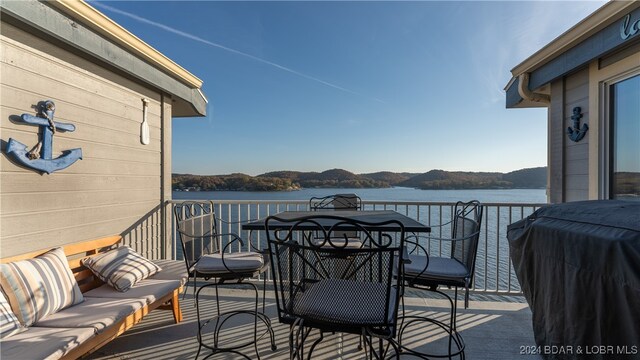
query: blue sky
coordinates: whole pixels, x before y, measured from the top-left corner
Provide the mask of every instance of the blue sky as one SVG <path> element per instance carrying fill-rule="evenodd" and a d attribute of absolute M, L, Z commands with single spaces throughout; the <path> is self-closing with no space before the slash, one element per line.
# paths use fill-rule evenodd
<path fill-rule="evenodd" d="M 203 90 L 210 102 L 206 118 L 178 118 L 173 120 L 173 173 L 224 174 L 239 172 L 253 175 L 276 170 L 320 171 L 339 167 L 357 173 L 384 171 L 425 172 L 432 169 L 504 172 L 547 164 L 547 109 L 505 109 L 504 87 L 510 79 L 510 69 L 601 6 L 604 2 L 339 2 L 91 1 L 96 8 L 204 81 Z"/>

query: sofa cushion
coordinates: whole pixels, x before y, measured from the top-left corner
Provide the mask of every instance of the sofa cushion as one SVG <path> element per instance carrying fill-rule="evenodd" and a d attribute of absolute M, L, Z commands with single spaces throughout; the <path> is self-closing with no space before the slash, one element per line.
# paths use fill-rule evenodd
<path fill-rule="evenodd" d="M 124 299 L 102 298 L 93 298 L 87 297 L 84 302 L 47 316 L 39 321 L 36 326 L 41 327 L 61 328 L 88 327 L 94 328 L 95 332 L 99 333 L 108 327 L 145 306 L 146 304 L 145 299 Z"/>
<path fill-rule="evenodd" d="M 7 338 L 16 333 L 20 332 L 23 328 L 15 315 L 11 309 L 7 299 L 2 291 L 0 291 L 0 338 L 3 339 Z"/>
<path fill-rule="evenodd" d="M 0 358 L 5 359 L 37 359 L 52 360 L 60 358 L 75 348 L 95 335 L 94 328 L 83 328 L 79 327 L 71 329 L 50 328 L 38 327 L 31 327 L 22 332 L 2 341 L 2 345 L 0 348 Z"/>
<path fill-rule="evenodd" d="M 0 283 L 7 296 L 12 309 L 20 322 L 25 326 L 30 326 L 48 314 L 52 314 L 60 310 L 83 301 L 83 296 L 69 267 L 66 256 L 61 248 L 57 248 L 33 259 L 23 260 L 4 264 L 0 264 Z"/>
<path fill-rule="evenodd" d="M 182 286 L 188 281 L 188 274 L 186 270 L 186 265 L 184 261 L 168 260 L 152 260 L 155 264 L 159 266 L 162 270 L 150 277 L 151 279 L 162 280 L 180 280 Z"/>
<path fill-rule="evenodd" d="M 149 304 L 172 292 L 172 291 L 181 286 L 180 280 L 163 280 L 148 278 L 134 285 L 126 293 L 119 292 L 106 284 L 91 290 L 85 293 L 85 297 L 109 298 L 132 299 L 144 299 Z"/>
<path fill-rule="evenodd" d="M 103 281 L 119 291 L 125 292 L 138 282 L 152 275 L 161 270 L 158 266 L 126 246 L 122 246 L 101 254 L 83 259 L 82 264 L 88 268 L 98 277 Z"/>

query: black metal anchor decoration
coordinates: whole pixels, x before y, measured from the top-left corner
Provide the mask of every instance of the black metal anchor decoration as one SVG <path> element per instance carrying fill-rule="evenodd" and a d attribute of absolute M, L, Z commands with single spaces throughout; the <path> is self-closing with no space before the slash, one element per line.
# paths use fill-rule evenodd
<path fill-rule="evenodd" d="M 573 115 L 570 117 L 573 121 L 573 128 L 569 127 L 567 128 L 567 132 L 568 136 L 572 141 L 577 142 L 581 140 L 585 135 L 588 130 L 588 126 L 585 122 L 580 129 L 580 119 L 584 116 L 581 112 L 581 107 L 573 107 Z"/>
<path fill-rule="evenodd" d="M 75 163 L 78 159 L 82 159 L 82 149 L 78 148 L 69 150 L 64 150 L 60 156 L 56 158 L 52 158 L 53 143 L 53 136 L 57 130 L 73 132 L 76 128 L 73 124 L 57 122 L 53 121 L 55 109 L 54 101 L 48 100 L 39 102 L 37 107 L 39 116 L 35 116 L 28 114 L 22 114 L 20 118 L 22 123 L 29 125 L 34 125 L 39 126 L 42 132 L 41 141 L 30 151 L 27 150 L 27 146 L 14 139 L 10 138 L 5 151 L 7 155 L 20 164 L 47 174 L 64 169 Z"/>

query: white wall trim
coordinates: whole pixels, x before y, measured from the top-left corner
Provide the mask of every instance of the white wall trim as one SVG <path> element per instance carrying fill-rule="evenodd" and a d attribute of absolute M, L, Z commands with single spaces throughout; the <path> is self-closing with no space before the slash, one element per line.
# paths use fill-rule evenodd
<path fill-rule="evenodd" d="M 635 53 L 619 61 L 604 68 L 600 69 L 598 60 L 590 63 L 589 106 L 590 115 L 589 132 L 589 199 L 609 199 L 609 135 L 609 98 L 608 89 L 610 85 L 640 74 L 640 67 L 639 54 Z"/>

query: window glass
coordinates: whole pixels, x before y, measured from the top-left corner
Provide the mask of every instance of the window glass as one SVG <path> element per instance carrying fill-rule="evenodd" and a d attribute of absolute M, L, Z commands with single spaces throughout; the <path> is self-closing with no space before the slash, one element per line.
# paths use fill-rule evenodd
<path fill-rule="evenodd" d="M 611 183 L 610 197 L 614 199 L 628 199 L 640 201 L 640 74 L 615 84 L 611 85 L 611 108 L 611 126 L 612 130 L 611 143 Z"/>

